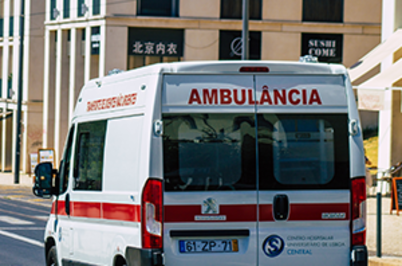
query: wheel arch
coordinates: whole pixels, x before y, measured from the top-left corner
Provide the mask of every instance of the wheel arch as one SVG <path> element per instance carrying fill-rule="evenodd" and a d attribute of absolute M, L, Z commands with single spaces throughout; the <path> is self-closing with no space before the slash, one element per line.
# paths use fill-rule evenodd
<path fill-rule="evenodd" d="M 124 255 L 118 254 L 116 254 L 113 260 L 113 266 L 120 266 L 127 265 L 126 259 L 122 256 Z"/>
<path fill-rule="evenodd" d="M 45 246 L 45 258 L 47 258 L 47 256 L 50 250 L 53 246 L 56 246 L 56 243 L 53 237 L 49 237 L 46 239 Z"/>

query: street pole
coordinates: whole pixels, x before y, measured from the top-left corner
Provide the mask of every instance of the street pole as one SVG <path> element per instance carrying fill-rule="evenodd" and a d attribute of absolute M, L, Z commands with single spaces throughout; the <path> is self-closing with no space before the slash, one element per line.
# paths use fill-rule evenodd
<path fill-rule="evenodd" d="M 15 148 L 16 146 L 15 157 L 15 170 L 14 183 L 19 185 L 20 163 L 20 152 L 21 146 L 20 148 L 21 138 L 21 127 L 22 99 L 23 95 L 22 84 L 23 59 L 23 53 L 24 31 L 24 0 L 21 0 L 21 4 L 19 33 L 20 37 L 19 54 L 19 66 L 18 85 L 17 104 L 16 137 L 16 143 Z"/>
<path fill-rule="evenodd" d="M 249 20 L 249 11 L 248 13 L 249 5 L 248 6 L 249 1 L 247 0 L 243 0 L 242 7 L 242 20 L 243 24 L 242 33 L 242 60 L 248 60 L 249 50 L 249 43 L 248 41 L 249 37 L 249 33 L 248 28 L 249 28 L 248 24 Z"/>

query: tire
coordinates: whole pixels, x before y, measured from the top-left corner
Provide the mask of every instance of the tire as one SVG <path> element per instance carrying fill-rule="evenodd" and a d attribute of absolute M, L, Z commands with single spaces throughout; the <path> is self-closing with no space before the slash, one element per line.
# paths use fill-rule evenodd
<path fill-rule="evenodd" d="M 46 260 L 46 265 L 49 266 L 58 266 L 57 254 L 56 247 L 54 246 L 49 250 Z"/>

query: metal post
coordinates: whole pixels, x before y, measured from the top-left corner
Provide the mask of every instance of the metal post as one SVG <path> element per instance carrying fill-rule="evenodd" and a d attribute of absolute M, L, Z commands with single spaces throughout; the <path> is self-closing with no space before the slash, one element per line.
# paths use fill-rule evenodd
<path fill-rule="evenodd" d="M 20 35 L 19 56 L 19 69 L 18 84 L 17 107 L 17 124 L 16 135 L 17 133 L 16 139 L 15 166 L 15 170 L 14 183 L 19 185 L 20 159 L 20 152 L 21 146 L 20 148 L 21 136 L 21 124 L 22 102 L 23 92 L 22 88 L 23 54 L 24 31 L 24 0 L 21 0 L 20 26 L 20 30 L 19 35 Z"/>
<path fill-rule="evenodd" d="M 249 17 L 249 11 L 248 13 L 249 5 L 248 6 L 249 1 L 247 0 L 243 0 L 242 8 L 242 20 L 243 24 L 242 35 L 242 60 L 248 60 L 249 58 L 249 41 L 248 43 L 249 35 L 248 27 Z"/>
<path fill-rule="evenodd" d="M 376 241 L 377 243 L 376 256 L 380 258 L 381 256 L 381 234 L 381 227 L 382 229 L 381 220 L 381 215 L 382 211 L 381 200 L 382 200 L 381 189 L 378 189 L 377 194 L 377 233 L 377 237 Z M 378 181 L 377 184 L 378 186 Z"/>

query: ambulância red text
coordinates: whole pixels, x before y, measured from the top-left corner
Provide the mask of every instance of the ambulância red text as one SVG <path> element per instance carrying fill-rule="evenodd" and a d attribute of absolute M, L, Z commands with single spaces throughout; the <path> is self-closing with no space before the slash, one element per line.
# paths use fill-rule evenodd
<path fill-rule="evenodd" d="M 259 99 L 255 99 L 253 90 L 244 88 L 240 89 L 228 89 L 224 88 L 216 89 L 197 89 L 195 88 L 191 90 L 188 102 L 189 105 L 229 105 L 233 104 L 238 105 L 312 105 L 322 105 L 322 101 L 317 89 L 308 90 L 306 89 L 298 89 L 294 88 L 290 89 L 277 89 L 269 90 L 264 88 L 257 98 Z"/>

